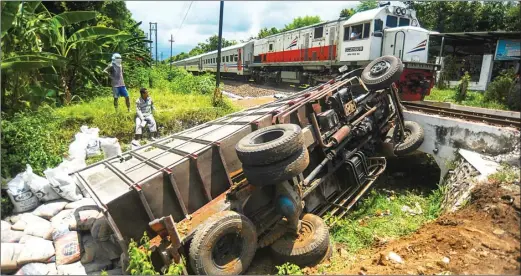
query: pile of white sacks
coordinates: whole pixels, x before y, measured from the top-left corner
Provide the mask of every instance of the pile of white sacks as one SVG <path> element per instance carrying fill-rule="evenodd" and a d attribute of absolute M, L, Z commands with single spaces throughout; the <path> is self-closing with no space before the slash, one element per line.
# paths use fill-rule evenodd
<path fill-rule="evenodd" d="M 34 174 L 29 164 L 25 172 L 19 174 L 7 184 L 7 192 L 14 206 L 14 215 L 1 220 L 1 274 L 32 275 L 75 275 L 100 274 L 102 270 L 115 275 L 123 274 L 119 262 L 121 251 L 106 218 L 89 196 L 82 194 L 81 190 L 69 174 L 86 166 L 85 159 L 90 156 L 99 155 L 103 151 L 104 157 L 108 158 L 122 154 L 117 138 L 102 138 L 98 136 L 99 129 L 82 126 L 80 132 L 76 134 L 75 141 L 69 146 L 69 155 L 58 167 L 44 170 L 45 178 Z"/>

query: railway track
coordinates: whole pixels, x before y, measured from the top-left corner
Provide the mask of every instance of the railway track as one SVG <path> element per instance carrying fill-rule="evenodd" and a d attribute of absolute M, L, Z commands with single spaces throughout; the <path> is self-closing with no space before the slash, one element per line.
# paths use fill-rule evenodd
<path fill-rule="evenodd" d="M 402 102 L 403 106 L 408 110 L 415 111 L 419 111 L 424 113 L 441 115 L 445 116 L 454 117 L 466 120 L 486 123 L 488 124 L 507 127 L 513 127 L 521 130 L 521 118 L 517 118 L 498 115 L 489 114 L 478 112 L 469 111 L 452 109 L 451 108 L 441 107 L 424 104 L 412 102 Z"/>

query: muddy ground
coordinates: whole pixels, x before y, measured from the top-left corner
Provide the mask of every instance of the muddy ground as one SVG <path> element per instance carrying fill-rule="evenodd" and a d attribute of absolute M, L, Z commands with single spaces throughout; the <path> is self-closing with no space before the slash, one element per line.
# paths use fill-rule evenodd
<path fill-rule="evenodd" d="M 412 235 L 360 253 L 357 257 L 358 261 L 339 273 L 346 274 L 436 274 L 444 273 L 457 274 L 520 274 L 520 206 L 519 185 L 513 185 L 503 188 L 500 184 L 488 183 L 483 185 L 473 192 L 473 201 L 465 208 L 452 214 L 443 215 L 434 222 L 425 225 Z M 397 264 L 385 259 L 389 252 L 396 252 L 403 260 L 403 264 Z"/>

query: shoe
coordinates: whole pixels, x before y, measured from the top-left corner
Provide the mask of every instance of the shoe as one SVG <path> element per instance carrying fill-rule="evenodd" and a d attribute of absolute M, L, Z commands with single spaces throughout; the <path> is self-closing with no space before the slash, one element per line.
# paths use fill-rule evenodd
<path fill-rule="evenodd" d="M 131 143 L 132 145 L 137 147 L 141 146 L 140 142 L 137 140 L 132 140 Z"/>
<path fill-rule="evenodd" d="M 155 137 L 151 137 L 150 140 L 155 141 L 159 140 L 159 138 Z"/>

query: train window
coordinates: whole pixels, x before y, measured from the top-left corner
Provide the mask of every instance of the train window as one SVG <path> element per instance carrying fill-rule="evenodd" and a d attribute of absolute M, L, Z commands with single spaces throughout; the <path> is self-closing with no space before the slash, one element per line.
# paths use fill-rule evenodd
<path fill-rule="evenodd" d="M 269 45 L 269 51 L 273 51 L 273 45 L 271 42 Z"/>
<path fill-rule="evenodd" d="M 360 25 L 355 25 L 351 26 L 351 30 L 350 37 L 349 35 L 350 40 L 357 40 L 362 38 L 363 24 L 358 24 Z"/>
<path fill-rule="evenodd" d="M 234 60 L 233 55 L 230 55 L 229 58 L 230 58 L 230 62 L 233 62 L 233 58 Z"/>
<path fill-rule="evenodd" d="M 399 26 L 409 26 L 410 24 L 410 19 L 406 18 L 400 18 L 399 21 Z"/>
<path fill-rule="evenodd" d="M 374 22 L 374 30 L 375 32 L 382 31 L 383 27 L 383 21 L 379 19 L 376 19 Z"/>
<path fill-rule="evenodd" d="M 225 63 L 226 62 L 229 62 L 229 56 L 226 56 L 225 60 L 226 59 Z"/>
<path fill-rule="evenodd" d="M 223 55 L 222 60 L 223 64 L 225 61 L 225 57 Z"/>
<path fill-rule="evenodd" d="M 344 27 L 344 41 L 348 41 L 349 39 L 349 33 L 350 27 Z"/>
<path fill-rule="evenodd" d="M 370 23 L 364 23 L 364 27 L 363 36 L 364 39 L 369 37 L 370 33 Z"/>
<path fill-rule="evenodd" d="M 386 21 L 386 26 L 389 27 L 397 27 L 397 17 L 395 16 L 388 15 Z"/>
<path fill-rule="evenodd" d="M 321 38 L 323 37 L 323 26 L 315 28 L 314 33 L 314 39 Z"/>
<path fill-rule="evenodd" d="M 238 60 L 238 56 L 236 53 L 234 56 L 234 61 L 237 62 Z"/>

